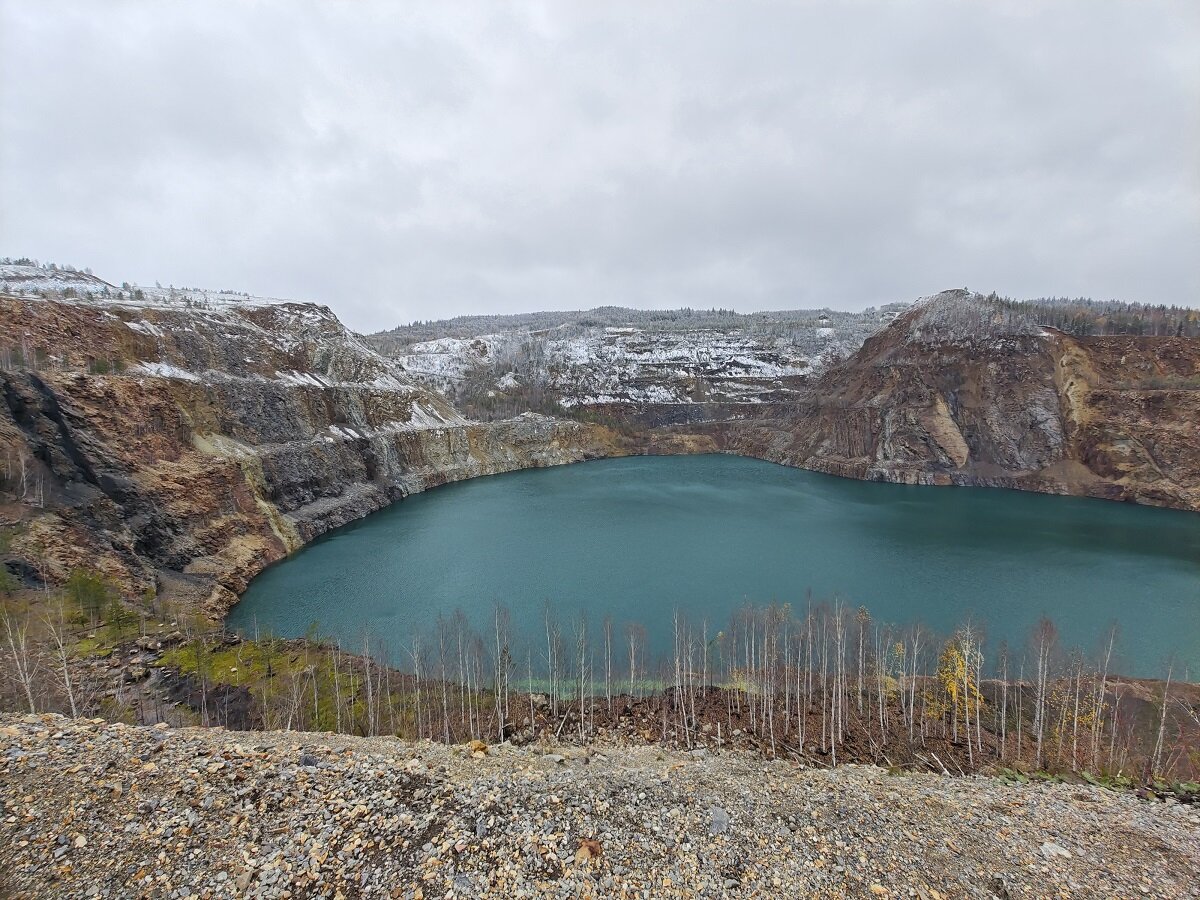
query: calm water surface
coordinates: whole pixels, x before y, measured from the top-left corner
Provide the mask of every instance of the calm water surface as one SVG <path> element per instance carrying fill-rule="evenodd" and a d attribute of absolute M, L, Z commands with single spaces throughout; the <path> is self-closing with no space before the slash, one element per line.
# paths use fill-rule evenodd
<path fill-rule="evenodd" d="M 611 615 L 618 635 L 627 621 L 645 625 L 651 651 L 669 648 L 672 611 L 678 607 L 693 623 L 707 617 L 710 635 L 727 624 L 731 613 L 745 603 L 789 602 L 802 609 L 810 590 L 814 601 L 838 596 L 854 606 L 866 605 L 877 619 L 902 625 L 918 622 L 947 633 L 968 619 L 986 625 L 989 652 L 1003 639 L 1021 645 L 1042 613 L 1054 618 L 1065 641 L 1092 650 L 1115 620 L 1120 628 L 1121 671 L 1154 676 L 1172 652 L 1195 680 L 1200 664 L 1200 515 L 1100 501 L 987 489 L 912 487 L 846 480 L 726 455 L 617 459 L 475 479 L 422 493 L 326 536 L 257 577 L 229 618 L 231 626 L 299 637 L 316 621 L 322 633 L 361 647 L 364 629 L 387 643 L 396 659 L 417 633 L 430 634 L 436 617 L 460 609 L 482 630 L 496 601 L 509 607 L 514 633 L 532 635 L 536 652 L 548 600 L 567 634 L 583 609 L 595 631 Z"/>

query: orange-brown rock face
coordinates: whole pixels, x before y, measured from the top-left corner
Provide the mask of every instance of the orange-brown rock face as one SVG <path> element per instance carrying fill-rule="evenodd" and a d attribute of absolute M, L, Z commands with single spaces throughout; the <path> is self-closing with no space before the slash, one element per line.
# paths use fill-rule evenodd
<path fill-rule="evenodd" d="M 1200 508 L 1200 343 L 1192 338 L 1105 337 L 1075 340 L 1062 337 L 1061 376 L 1064 416 L 1069 425 L 1070 455 L 1096 477 L 1111 484 L 1121 497 L 1144 502 L 1194 509 Z"/>
<path fill-rule="evenodd" d="M 257 571 L 323 533 L 429 486 L 485 474 L 632 452 L 735 452 L 844 476 L 909 483 L 993 485 L 1200 509 L 1200 340 L 1184 338 L 1069 337 L 965 292 L 949 292 L 911 309 L 812 384 L 798 402 L 673 407 L 636 406 L 622 435 L 606 428 L 530 414 L 489 424 L 466 421 L 442 396 L 411 382 L 401 367 L 367 348 L 322 306 L 264 302 L 203 305 L 0 299 L 0 492 L 0 519 L 27 519 L 17 550 L 58 581 L 76 566 L 102 569 L 131 590 L 156 585 L 187 594 L 215 616 L 225 612 Z"/>
<path fill-rule="evenodd" d="M 1200 341 L 1191 338 L 1109 337 L 1076 338 L 1023 322 L 958 321 L 963 305 L 984 301 L 955 293 L 919 306 L 867 341 L 854 356 L 827 372 L 804 403 L 773 412 L 762 422 L 720 429 L 729 448 L 783 462 L 846 476 L 909 483 L 990 485 L 1126 500 L 1200 510 Z"/>
<path fill-rule="evenodd" d="M 131 589 L 164 581 L 189 593 L 219 616 L 261 568 L 326 531 L 426 487 L 472 476 L 531 466 L 549 465 L 610 453 L 616 448 L 607 430 L 533 416 L 492 424 L 467 423 L 442 397 L 411 384 L 402 371 L 363 346 L 324 308 L 293 304 L 198 309 L 34 300 L 0 300 L 0 351 L 11 347 L 2 385 L 5 401 L 0 410 L 0 448 L 9 472 L 3 486 L 31 521 L 19 547 L 58 581 L 76 567 L 100 568 Z"/>

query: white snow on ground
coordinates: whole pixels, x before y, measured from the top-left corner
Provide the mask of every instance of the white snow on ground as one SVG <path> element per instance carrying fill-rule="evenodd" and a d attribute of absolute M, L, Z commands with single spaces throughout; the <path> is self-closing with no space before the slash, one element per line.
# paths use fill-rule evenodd
<path fill-rule="evenodd" d="M 193 372 L 165 360 L 130 367 L 129 373 L 207 382 L 230 380 L 272 381 L 303 389 L 355 388 L 419 393 L 421 385 L 451 395 L 462 389 L 515 396 L 527 388 L 545 389 L 545 396 L 567 407 L 596 404 L 688 403 L 699 402 L 758 403 L 795 394 L 795 379 L 812 377 L 855 349 L 863 337 L 853 320 L 834 328 L 827 316 L 789 322 L 783 330 L 682 326 L 677 329 L 561 326 L 437 339 L 411 344 L 393 358 L 383 358 L 353 333 L 346 330 L 327 307 L 281 299 L 248 296 L 230 291 L 135 286 L 119 287 L 83 272 L 3 263 L 0 267 L 0 293 L 29 298 L 67 299 L 96 306 L 137 333 L 160 339 L 163 355 L 173 357 L 168 341 L 182 329 L 202 331 L 208 339 L 227 343 L 246 364 L 244 371 Z M 264 345 L 284 352 L 290 364 L 320 360 L 320 371 L 288 368 L 265 374 L 254 366 Z M 411 420 L 396 427 L 439 427 L 447 423 L 432 409 L 414 408 Z M 895 313 L 886 310 L 879 318 L 882 323 Z"/>
<path fill-rule="evenodd" d="M 240 307 L 297 306 L 299 314 L 321 319 L 323 306 L 295 299 L 254 296 L 239 292 L 204 289 L 132 285 L 122 288 L 85 273 L 5 264 L 0 266 L 0 290 L 18 296 L 35 296 L 47 292 L 52 293 L 70 291 L 102 304 L 140 308 L 175 309 L 179 308 L 206 309 L 217 311 Z"/>
<path fill-rule="evenodd" d="M 720 391 L 729 399 L 744 402 L 756 402 L 764 388 L 762 381 L 813 374 L 814 367 L 806 355 L 790 344 L 765 343 L 740 332 L 698 331 L 652 333 L 608 329 L 603 333 L 547 343 L 546 351 L 551 385 L 558 391 L 562 405 L 569 406 L 614 403 L 684 403 L 694 401 L 688 389 L 695 379 L 721 385 Z"/>
<path fill-rule="evenodd" d="M 129 370 L 131 374 L 144 374 L 156 377 L 198 382 L 205 380 L 197 374 L 166 363 L 156 362 L 146 362 L 133 367 Z"/>
<path fill-rule="evenodd" d="M 84 272 L 61 269 L 52 269 L 35 266 L 8 264 L 0 264 L 0 292 L 19 295 L 26 294 L 34 294 L 44 291 L 54 292 L 72 290 L 82 294 L 100 293 L 106 290 L 116 290 L 113 286 Z"/>
<path fill-rule="evenodd" d="M 329 382 L 317 376 L 310 373 L 293 371 L 289 372 L 282 372 L 276 371 L 276 379 L 290 385 L 323 388 L 330 386 Z"/>
<path fill-rule="evenodd" d="M 445 338 L 412 344 L 408 349 L 408 353 L 396 357 L 397 362 L 410 374 L 443 388 L 450 382 L 463 379 L 472 369 L 486 364 L 508 351 L 513 340 L 512 336 L 496 335 L 482 335 L 471 339 Z"/>
<path fill-rule="evenodd" d="M 376 377 L 369 383 L 372 388 L 384 391 L 411 390 L 413 386 L 409 383 L 405 382 L 393 375 L 389 374 L 384 374 Z"/>
<path fill-rule="evenodd" d="M 124 371 L 124 376 L 164 378 L 197 383 L 271 383 L 312 390 L 347 389 L 378 391 L 420 398 L 424 392 L 395 360 L 383 357 L 342 325 L 327 307 L 219 291 L 167 288 L 121 288 L 83 272 L 24 265 L 0 264 L 0 293 L 36 302 L 54 300 L 98 308 L 101 316 L 138 334 L 156 338 L 162 359 L 134 360 Z M 436 401 L 424 403 L 414 398 L 410 420 L 395 423 L 394 429 L 432 428 L 467 422 L 456 414 L 439 414 Z M 219 370 L 188 368 L 181 360 L 195 358 L 188 349 L 198 341 L 223 348 L 225 361 Z M 298 367 L 263 372 L 264 361 L 282 357 Z M 357 426 L 342 426 L 337 435 L 344 439 L 363 437 L 365 432 Z"/>
<path fill-rule="evenodd" d="M 156 325 L 152 323 L 144 321 L 130 321 L 125 323 L 130 329 L 150 336 L 159 337 L 165 337 L 163 330 Z"/>
<path fill-rule="evenodd" d="M 407 425 L 414 429 L 443 427 L 447 425 L 458 425 L 465 424 L 467 420 L 456 414 L 447 417 L 442 415 L 430 405 L 416 401 L 411 404 L 411 417 Z"/>
<path fill-rule="evenodd" d="M 6 263 L 0 265 L 0 293 L 27 298 L 72 299 L 112 308 L 130 308 L 134 310 L 182 310 L 207 311 L 219 314 L 268 307 L 277 307 L 279 311 L 309 324 L 337 322 L 329 308 L 308 302 L 244 294 L 228 290 L 210 290 L 205 288 L 147 287 L 140 283 L 121 288 L 84 272 Z M 143 332 L 144 322 L 132 328 Z"/>
<path fill-rule="evenodd" d="M 692 403 L 697 379 L 717 388 L 698 392 L 701 399 L 734 402 L 761 402 L 763 392 L 792 393 L 780 379 L 814 375 L 832 355 L 828 351 L 833 329 L 812 329 L 826 334 L 811 338 L 812 351 L 824 354 L 818 360 L 787 339 L 757 339 L 740 330 L 697 329 L 674 331 L 652 331 L 608 326 L 561 339 L 522 332 L 486 334 L 470 338 L 442 338 L 414 343 L 396 357 L 408 375 L 441 391 L 452 391 L 469 379 L 483 383 L 485 396 L 514 392 L 533 382 L 543 383 L 564 407 L 621 403 Z M 539 351 L 535 362 L 522 353 L 536 340 Z"/>
<path fill-rule="evenodd" d="M 289 305 L 314 309 L 319 307 L 288 299 L 251 296 L 231 291 L 217 291 L 205 289 L 132 285 L 128 288 L 122 288 L 82 272 L 22 265 L 0 264 L 0 292 L 18 296 L 40 296 L 45 293 L 71 292 L 101 304 L 139 308 L 173 309 L 190 308 L 221 310 L 232 308 Z"/>
<path fill-rule="evenodd" d="M 438 412 L 431 404 L 417 400 L 412 402 L 410 409 L 410 418 L 406 421 L 393 421 L 384 423 L 376 427 L 360 425 L 331 425 L 328 429 L 332 436 L 325 436 L 326 441 L 341 440 L 359 440 L 379 437 L 402 432 L 433 430 L 451 427 L 460 427 L 470 424 L 470 421 L 455 413 L 444 415 Z"/>
<path fill-rule="evenodd" d="M 369 382 L 334 380 L 320 374 L 294 371 L 275 373 L 275 378 L 266 378 L 260 375 L 239 376 L 223 371 L 208 370 L 201 372 L 192 372 L 167 362 L 141 362 L 126 370 L 127 375 L 159 377 L 206 383 L 224 382 L 228 383 L 245 382 L 268 383 L 273 382 L 288 386 L 319 389 L 346 388 L 368 389 L 391 392 L 415 393 L 419 390 L 413 385 L 389 375 L 380 376 Z"/>

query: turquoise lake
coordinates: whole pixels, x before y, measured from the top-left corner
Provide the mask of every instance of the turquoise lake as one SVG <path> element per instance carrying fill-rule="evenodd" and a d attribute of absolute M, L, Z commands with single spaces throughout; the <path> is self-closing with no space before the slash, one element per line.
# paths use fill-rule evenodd
<path fill-rule="evenodd" d="M 1158 676 L 1174 654 L 1177 677 L 1196 679 L 1200 661 L 1200 514 L 1100 501 L 992 489 L 915 487 L 846 480 L 731 455 L 620 458 L 474 479 L 421 493 L 334 532 L 257 576 L 227 621 L 232 628 L 301 637 L 315 621 L 321 632 L 361 649 L 365 629 L 398 660 L 415 635 L 431 636 L 435 620 L 459 609 L 486 634 L 497 602 L 509 608 L 518 660 L 525 660 L 523 636 L 544 653 L 544 620 L 547 601 L 567 636 L 584 609 L 594 636 L 609 615 L 619 636 L 628 622 L 644 625 L 651 652 L 670 648 L 672 615 L 676 607 L 695 625 L 707 618 L 710 635 L 727 626 L 732 612 L 746 604 L 791 603 L 794 609 L 837 596 L 852 606 L 866 606 L 876 619 L 902 626 L 918 622 L 946 635 L 968 619 L 985 627 L 989 660 L 1001 639 L 1018 648 L 1043 613 L 1055 620 L 1064 643 L 1092 652 L 1115 621 L 1119 627 L 1117 671 L 1133 675 Z"/>

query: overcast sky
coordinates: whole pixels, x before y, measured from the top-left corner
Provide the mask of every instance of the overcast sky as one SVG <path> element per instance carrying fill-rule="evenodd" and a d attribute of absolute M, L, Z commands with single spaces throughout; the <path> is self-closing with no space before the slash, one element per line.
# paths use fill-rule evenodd
<path fill-rule="evenodd" d="M 1073 2 L 683 3 L 302 3 L 0 0 L 0 252 L 89 267 L 106 280 L 225 288 L 325 302 L 360 331 L 463 313 L 620 305 L 730 307 L 742 310 L 823 306 L 853 309 L 957 286 L 1018 296 L 1062 294 L 1186 304 L 1200 303 L 1200 2 Z"/>

